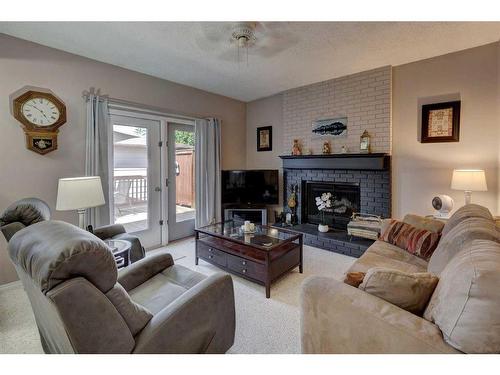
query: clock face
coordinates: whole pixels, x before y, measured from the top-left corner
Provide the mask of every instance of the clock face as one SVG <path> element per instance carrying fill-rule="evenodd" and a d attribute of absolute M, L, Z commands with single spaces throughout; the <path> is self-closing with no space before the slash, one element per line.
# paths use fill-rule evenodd
<path fill-rule="evenodd" d="M 59 110 L 55 104 L 51 101 L 45 98 L 39 97 L 35 97 L 26 101 L 22 106 L 21 111 L 23 115 L 28 121 L 36 126 L 41 127 L 47 127 L 52 125 L 57 122 L 60 116 Z"/>

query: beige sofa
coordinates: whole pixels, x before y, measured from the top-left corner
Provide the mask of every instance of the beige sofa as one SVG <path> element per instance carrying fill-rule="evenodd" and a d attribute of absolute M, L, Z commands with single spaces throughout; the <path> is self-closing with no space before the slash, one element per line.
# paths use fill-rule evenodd
<path fill-rule="evenodd" d="M 490 213 L 486 208 L 476 205 L 467 205 L 458 210 L 447 222 L 442 230 L 442 236 L 437 248 L 428 262 L 388 243 L 378 240 L 352 265 L 348 272 L 355 271 L 365 272 L 374 267 L 390 268 L 407 272 L 431 272 L 439 277 L 439 282 L 422 316 L 417 316 L 382 299 L 335 279 L 323 277 L 311 277 L 304 283 L 301 298 L 301 337 L 303 353 L 495 353 L 499 353 L 500 343 L 500 234 Z M 407 216 L 404 221 L 412 221 L 412 225 L 423 227 L 437 224 L 423 220 L 415 220 L 415 216 Z"/>

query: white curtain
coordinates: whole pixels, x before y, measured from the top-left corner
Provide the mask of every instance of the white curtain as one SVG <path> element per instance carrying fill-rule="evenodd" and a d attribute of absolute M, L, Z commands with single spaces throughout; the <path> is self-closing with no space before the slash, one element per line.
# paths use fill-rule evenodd
<path fill-rule="evenodd" d="M 87 176 L 100 176 L 103 190 L 106 202 L 104 206 L 88 209 L 86 213 L 86 225 L 91 225 L 95 227 L 110 224 L 110 209 L 109 166 L 108 161 L 110 160 L 109 156 L 108 137 L 109 120 L 108 99 L 90 93 L 87 100 L 86 123 L 86 150 L 85 171 Z"/>
<path fill-rule="evenodd" d="M 196 149 L 195 166 L 195 178 L 196 194 L 195 198 L 196 210 L 196 219 L 195 226 L 198 228 L 221 220 L 221 168 L 220 164 L 221 146 L 221 137 L 220 120 L 212 118 L 210 119 L 196 120 L 195 127 L 195 145 Z"/>

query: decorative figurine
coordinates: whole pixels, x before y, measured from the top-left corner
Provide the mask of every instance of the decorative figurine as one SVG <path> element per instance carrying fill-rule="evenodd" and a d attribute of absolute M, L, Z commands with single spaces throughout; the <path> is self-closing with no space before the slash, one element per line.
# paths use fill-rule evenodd
<path fill-rule="evenodd" d="M 292 155 L 297 156 L 301 155 L 301 147 L 300 147 L 298 139 L 294 139 L 292 149 Z"/>
<path fill-rule="evenodd" d="M 371 138 L 366 129 L 361 136 L 360 139 L 360 152 L 363 153 L 370 153 L 370 138 Z"/>
<path fill-rule="evenodd" d="M 330 144 L 328 141 L 325 141 L 322 147 L 322 153 L 325 154 L 329 154 L 331 153 L 331 149 Z"/>
<path fill-rule="evenodd" d="M 292 224 L 296 224 L 297 222 L 296 210 L 297 204 L 297 197 L 298 185 L 293 185 L 292 183 L 291 188 L 291 193 L 289 197 L 287 202 L 291 212 L 289 217 L 287 213 L 287 223 L 289 222 L 288 218 L 290 218 L 290 223 Z"/>

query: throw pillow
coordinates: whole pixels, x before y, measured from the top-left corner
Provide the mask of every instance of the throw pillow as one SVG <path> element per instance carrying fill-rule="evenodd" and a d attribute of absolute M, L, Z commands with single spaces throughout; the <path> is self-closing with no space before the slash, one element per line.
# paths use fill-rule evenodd
<path fill-rule="evenodd" d="M 359 286 L 363 281 L 365 274 L 364 272 L 348 272 L 343 282 L 354 287 L 358 288 Z"/>
<path fill-rule="evenodd" d="M 408 273 L 392 269 L 374 267 L 367 271 L 362 283 L 359 285 L 359 289 L 383 299 L 403 309 L 420 316 L 422 315 L 438 283 L 438 278 L 430 273 Z"/>
<path fill-rule="evenodd" d="M 411 214 L 408 214 L 403 218 L 403 222 L 404 222 L 413 226 L 419 229 L 424 229 L 436 233 L 441 233 L 445 224 L 443 221 L 432 218 Z"/>
<path fill-rule="evenodd" d="M 381 240 L 399 247 L 404 250 L 425 260 L 429 260 L 429 259 L 439 243 L 440 234 L 423 229 L 419 229 L 409 224 L 396 220 L 392 220 L 382 235 Z"/>

